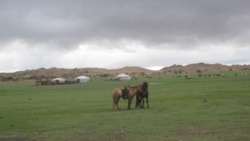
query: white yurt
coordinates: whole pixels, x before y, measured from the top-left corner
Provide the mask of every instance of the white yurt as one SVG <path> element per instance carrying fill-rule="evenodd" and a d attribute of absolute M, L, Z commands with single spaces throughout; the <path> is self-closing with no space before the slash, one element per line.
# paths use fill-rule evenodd
<path fill-rule="evenodd" d="M 114 78 L 117 80 L 130 80 L 132 78 L 128 75 L 123 73 L 119 74 Z"/>
<path fill-rule="evenodd" d="M 75 78 L 76 81 L 80 83 L 84 83 L 89 81 L 91 79 L 89 77 L 85 76 L 79 76 Z"/>
<path fill-rule="evenodd" d="M 55 78 L 51 81 L 53 82 L 59 84 L 65 83 L 66 79 L 62 78 L 58 77 L 60 78 Z"/>

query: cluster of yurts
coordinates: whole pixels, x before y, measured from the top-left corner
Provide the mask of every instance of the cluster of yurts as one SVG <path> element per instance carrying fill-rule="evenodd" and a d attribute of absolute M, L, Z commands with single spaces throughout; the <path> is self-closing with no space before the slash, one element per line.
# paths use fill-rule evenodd
<path fill-rule="evenodd" d="M 82 76 L 84 75 L 80 76 L 79 76 L 74 79 L 74 81 L 68 81 L 64 78 L 61 77 L 55 78 L 51 80 L 37 80 L 35 85 L 37 86 L 46 85 L 51 85 L 66 84 L 81 83 L 85 83 L 90 81 L 90 78 L 87 76 Z M 120 74 L 115 77 L 115 80 L 129 80 L 132 78 L 128 75 L 123 73 Z"/>

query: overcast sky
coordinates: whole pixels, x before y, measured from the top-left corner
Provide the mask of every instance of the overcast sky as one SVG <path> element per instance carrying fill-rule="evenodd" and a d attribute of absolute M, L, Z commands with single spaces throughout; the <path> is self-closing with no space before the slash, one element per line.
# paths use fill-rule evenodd
<path fill-rule="evenodd" d="M 235 64 L 250 64 L 250 0 L 88 0 L 0 0 L 0 72 L 9 72 L 29 69 L 48 68 L 52 67 L 65 68 L 82 68 L 89 67 L 112 68 L 118 68 L 126 66 L 139 66 L 147 68 L 158 68 L 175 64 L 186 64 L 203 62 L 208 63 Z"/>

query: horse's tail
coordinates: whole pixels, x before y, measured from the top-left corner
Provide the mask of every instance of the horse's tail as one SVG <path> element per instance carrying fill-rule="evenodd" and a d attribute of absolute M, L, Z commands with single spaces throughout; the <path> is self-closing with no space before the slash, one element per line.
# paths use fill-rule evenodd
<path fill-rule="evenodd" d="M 112 93 L 113 102 L 113 106 L 114 110 L 116 106 L 118 110 L 119 108 L 118 103 L 121 96 L 121 95 L 118 88 L 114 89 Z"/>
<path fill-rule="evenodd" d="M 113 109 L 115 109 L 116 103 L 117 99 L 116 101 L 117 97 L 116 99 L 116 93 L 114 89 L 112 93 L 113 105 Z"/>

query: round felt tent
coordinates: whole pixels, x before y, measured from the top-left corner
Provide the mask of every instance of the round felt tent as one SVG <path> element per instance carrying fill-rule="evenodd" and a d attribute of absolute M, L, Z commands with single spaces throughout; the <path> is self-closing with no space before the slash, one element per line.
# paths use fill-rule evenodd
<path fill-rule="evenodd" d="M 118 75 L 114 78 L 117 80 L 130 80 L 131 78 L 129 75 L 122 73 Z"/>
<path fill-rule="evenodd" d="M 75 78 L 76 81 L 80 83 L 84 83 L 89 81 L 91 79 L 89 77 L 85 76 L 79 76 Z"/>
<path fill-rule="evenodd" d="M 62 78 L 58 77 L 60 78 L 55 78 L 51 81 L 53 82 L 59 84 L 65 83 L 66 79 Z"/>

